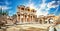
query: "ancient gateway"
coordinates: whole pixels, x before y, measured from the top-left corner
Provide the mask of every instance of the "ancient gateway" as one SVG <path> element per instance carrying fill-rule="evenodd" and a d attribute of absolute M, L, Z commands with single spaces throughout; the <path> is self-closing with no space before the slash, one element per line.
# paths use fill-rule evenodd
<path fill-rule="evenodd" d="M 36 11 L 36 10 L 32 8 L 21 5 L 19 6 L 17 6 L 17 19 L 18 23 L 40 23 L 41 24 L 52 23 L 53 21 L 57 21 L 59 17 L 52 15 L 46 15 L 48 16 L 41 15 L 38 17 L 37 18 Z M 55 18 L 56 18 L 56 19 L 55 20 Z"/>
<path fill-rule="evenodd" d="M 36 14 L 36 10 L 32 9 L 28 7 L 26 7 L 22 5 L 20 5 L 19 7 L 18 5 L 17 12 L 17 19 L 18 23 L 30 23 L 35 22 L 37 15 L 34 14 Z"/>

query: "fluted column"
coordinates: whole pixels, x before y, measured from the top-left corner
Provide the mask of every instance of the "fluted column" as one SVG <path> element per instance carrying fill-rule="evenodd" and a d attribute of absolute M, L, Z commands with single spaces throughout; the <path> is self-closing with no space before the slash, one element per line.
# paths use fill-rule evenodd
<path fill-rule="evenodd" d="M 21 13 L 20 16 L 20 23 L 22 23 L 21 18 Z"/>
<path fill-rule="evenodd" d="M 32 22 L 32 15 L 31 17 L 31 24 Z"/>
<path fill-rule="evenodd" d="M 31 22 L 31 14 L 30 16 L 30 24 Z"/>
<path fill-rule="evenodd" d="M 41 21 L 42 20 L 38 19 L 38 23 L 41 23 Z"/>
<path fill-rule="evenodd" d="M 23 23 L 25 23 L 25 15 L 23 15 Z"/>
<path fill-rule="evenodd" d="M 27 21 L 27 14 L 26 16 L 26 23 Z"/>
<path fill-rule="evenodd" d="M 17 15 L 17 23 L 18 21 L 18 13 Z"/>
<path fill-rule="evenodd" d="M 30 21 L 30 15 L 28 15 L 28 24 Z"/>
<path fill-rule="evenodd" d="M 49 24 L 49 21 L 47 21 L 47 24 Z"/>
<path fill-rule="evenodd" d="M 26 20 L 24 21 L 26 24 L 27 20 L 27 16 L 26 14 L 24 19 Z"/>
<path fill-rule="evenodd" d="M 49 24 L 49 19 L 47 19 L 47 24 Z"/>
<path fill-rule="evenodd" d="M 33 23 L 33 15 L 32 18 L 32 22 L 30 23 Z"/>
<path fill-rule="evenodd" d="M 43 18 L 42 20 L 42 25 L 43 23 Z"/>

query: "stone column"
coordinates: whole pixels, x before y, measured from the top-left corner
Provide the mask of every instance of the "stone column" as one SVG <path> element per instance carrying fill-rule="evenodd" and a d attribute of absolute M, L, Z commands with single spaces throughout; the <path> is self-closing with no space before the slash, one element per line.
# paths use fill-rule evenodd
<path fill-rule="evenodd" d="M 30 23 L 30 14 L 29 16 L 28 20 L 29 19 L 28 23 Z"/>
<path fill-rule="evenodd" d="M 26 24 L 27 22 L 28 14 L 27 16 L 26 14 Z"/>
<path fill-rule="evenodd" d="M 35 23 L 34 16 L 32 16 L 33 23 Z"/>
<path fill-rule="evenodd" d="M 33 22 L 33 15 L 32 17 L 32 24 Z"/>
<path fill-rule="evenodd" d="M 26 21 L 27 15 L 24 15 L 24 21 L 25 19 L 24 23 L 26 23 Z"/>
<path fill-rule="evenodd" d="M 31 23 L 31 14 L 29 20 L 30 20 L 29 23 Z"/>
<path fill-rule="evenodd" d="M 20 23 L 20 17 L 17 13 L 17 22 Z"/>
<path fill-rule="evenodd" d="M 18 21 L 18 13 L 17 15 L 17 23 Z"/>
<path fill-rule="evenodd" d="M 32 22 L 32 15 L 31 17 L 31 24 Z"/>
<path fill-rule="evenodd" d="M 49 24 L 49 21 L 47 21 L 47 24 Z"/>
<path fill-rule="evenodd" d="M 23 23 L 25 23 L 25 15 L 23 15 Z"/>
<path fill-rule="evenodd" d="M 21 16 L 20 14 L 20 19 L 19 23 L 21 23 Z"/>
<path fill-rule="evenodd" d="M 47 19 L 47 24 L 49 24 L 49 19 Z"/>
<path fill-rule="evenodd" d="M 44 22 L 42 18 L 42 20 L 42 25 Z"/>
<path fill-rule="evenodd" d="M 20 16 L 20 23 L 22 23 L 21 20 L 21 13 Z"/>
<path fill-rule="evenodd" d="M 38 24 L 40 20 L 41 19 L 38 19 Z"/>
<path fill-rule="evenodd" d="M 25 23 L 25 15 L 23 15 L 23 23 Z"/>
<path fill-rule="evenodd" d="M 27 23 L 28 21 L 29 16 L 27 14 Z"/>

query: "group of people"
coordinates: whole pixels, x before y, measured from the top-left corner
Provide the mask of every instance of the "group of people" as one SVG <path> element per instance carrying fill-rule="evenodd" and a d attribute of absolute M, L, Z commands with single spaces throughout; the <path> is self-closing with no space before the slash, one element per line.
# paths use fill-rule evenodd
<path fill-rule="evenodd" d="M 60 24 L 56 21 L 55 20 L 51 26 L 49 26 L 49 31 L 60 31 Z"/>

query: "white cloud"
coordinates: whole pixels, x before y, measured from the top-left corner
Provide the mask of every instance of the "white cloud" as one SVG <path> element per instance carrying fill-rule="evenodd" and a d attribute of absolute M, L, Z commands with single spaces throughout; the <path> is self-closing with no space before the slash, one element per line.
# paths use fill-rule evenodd
<path fill-rule="evenodd" d="M 5 1 L 6 6 L 7 5 L 10 5 L 11 3 L 12 2 Z"/>
<path fill-rule="evenodd" d="M 0 2 L 0 4 L 10 5 L 11 3 L 12 2 L 8 2 L 7 0 L 3 2 Z"/>
<path fill-rule="evenodd" d="M 13 8 L 11 7 L 7 6 L 11 4 L 12 3 L 7 1 L 7 0 L 3 2 L 0 2 L 2 4 L 6 4 L 2 6 L 1 4 L 0 7 L 1 8 L 3 9 L 1 10 L 7 10 Z"/>
<path fill-rule="evenodd" d="M 45 9 L 46 7 L 46 3 L 42 3 L 40 6 L 41 9 Z"/>
<path fill-rule="evenodd" d="M 47 4 L 43 2 L 42 5 L 41 3 L 39 7 L 41 7 L 37 9 L 37 14 L 36 12 L 37 16 L 42 15 L 47 16 L 48 12 L 49 11 L 44 10 L 46 9 L 46 6 Z"/>
<path fill-rule="evenodd" d="M 57 2 L 55 1 L 51 1 L 53 2 L 49 2 L 47 5 L 48 8 L 56 8 L 58 5 L 53 4 Z"/>
<path fill-rule="evenodd" d="M 48 8 L 44 10 L 48 11 L 51 10 L 49 9 L 51 8 Z"/>
<path fill-rule="evenodd" d="M 42 15 L 47 16 L 48 12 L 49 11 L 43 10 L 45 11 L 41 11 L 44 9 L 39 9 L 41 10 L 37 10 L 36 14 L 38 15 L 36 16 Z"/>
<path fill-rule="evenodd" d="M 28 6 L 37 10 L 36 14 L 37 16 L 42 15 L 47 16 L 49 12 L 48 10 L 52 9 L 50 8 L 55 8 L 59 6 L 55 4 L 53 4 L 57 2 L 53 1 L 48 3 L 48 4 L 44 2 L 47 0 L 42 0 L 42 4 L 39 5 L 39 8 L 34 5 L 34 2 L 31 2 L 33 0 L 29 0 L 29 3 L 26 4 L 26 6 Z M 45 11 L 42 11 L 43 10 Z"/>
<path fill-rule="evenodd" d="M 32 3 L 30 4 L 26 5 L 31 8 L 35 8 L 34 3 Z"/>
<path fill-rule="evenodd" d="M 33 0 L 29 0 L 29 2 L 24 5 L 31 8 L 29 9 L 33 9 L 37 10 L 36 5 L 35 7 L 34 2 L 31 1 Z"/>
<path fill-rule="evenodd" d="M 45 3 L 46 1 L 47 0 L 42 0 L 42 3 Z"/>
<path fill-rule="evenodd" d="M 47 5 L 45 2 L 47 0 L 42 0 L 42 4 L 40 4 L 39 9 L 38 7 L 36 14 L 38 15 L 36 16 L 42 15 L 47 16 L 48 14 L 48 10 L 46 10 L 47 8 L 46 9 Z"/>
<path fill-rule="evenodd" d="M 57 8 L 53 13 L 55 14 L 58 10 L 58 7 L 60 3 L 55 2 L 57 1 L 51 1 L 53 2 L 49 2 L 47 5 L 48 8 L 46 9 L 47 11 L 51 9 L 52 8 Z"/>
<path fill-rule="evenodd" d="M 2 7 L 2 10 L 7 10 L 12 8 L 13 7 L 4 6 L 0 6 L 1 9 Z"/>
<path fill-rule="evenodd" d="M 9 5 L 9 2 L 6 1 L 5 4 L 8 5 Z"/>
<path fill-rule="evenodd" d="M 47 16 L 49 12 L 49 11 L 51 8 L 55 8 L 59 6 L 53 3 L 57 3 L 55 1 L 49 2 L 47 5 L 45 2 L 46 0 L 45 1 L 43 0 L 42 3 L 43 4 L 40 4 L 39 8 L 36 8 L 34 5 L 35 4 L 31 4 L 33 5 L 35 9 L 37 9 L 37 13 L 36 11 L 37 16 L 42 15 Z"/>
<path fill-rule="evenodd" d="M 60 1 L 57 1 L 59 5 L 60 5 Z"/>
<path fill-rule="evenodd" d="M 36 14 L 38 15 L 36 16 L 42 15 L 47 16 L 48 12 L 49 11 L 42 11 L 38 10 Z"/>

